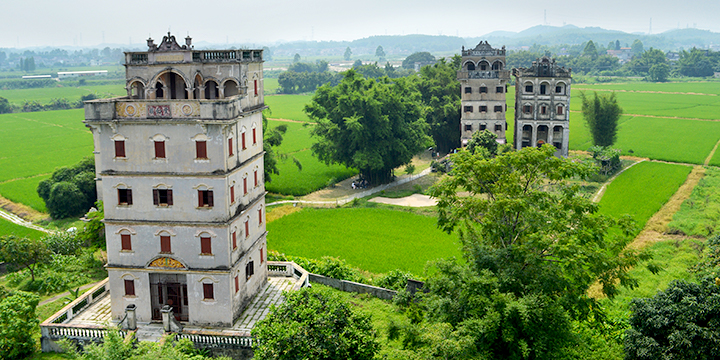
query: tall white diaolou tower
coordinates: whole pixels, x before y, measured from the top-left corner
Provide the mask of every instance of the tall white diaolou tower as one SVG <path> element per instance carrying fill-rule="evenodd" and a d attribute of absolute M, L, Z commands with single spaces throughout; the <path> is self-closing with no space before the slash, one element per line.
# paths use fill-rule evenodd
<path fill-rule="evenodd" d="M 538 147 L 546 143 L 554 145 L 557 150 L 555 154 L 559 156 L 568 156 L 569 144 L 569 123 L 571 79 L 571 70 L 557 65 L 554 60 L 544 57 L 533 62 L 531 67 L 512 69 L 516 80 L 515 107 L 515 148 L 519 150 L 524 147 L 531 146 Z"/>
<path fill-rule="evenodd" d="M 161 307 L 169 304 L 177 320 L 193 325 L 230 327 L 254 295 L 267 281 L 263 164 L 263 133 L 261 112 L 264 108 L 262 50 L 229 50 L 195 51 L 189 37 L 181 47 L 169 32 L 158 46 L 148 38 L 148 52 L 125 52 L 127 97 L 89 101 L 85 106 L 85 123 L 93 132 L 99 196 L 104 202 L 109 280 L 113 320 L 124 317 L 126 306 L 135 304 L 138 323 L 161 321 Z"/>

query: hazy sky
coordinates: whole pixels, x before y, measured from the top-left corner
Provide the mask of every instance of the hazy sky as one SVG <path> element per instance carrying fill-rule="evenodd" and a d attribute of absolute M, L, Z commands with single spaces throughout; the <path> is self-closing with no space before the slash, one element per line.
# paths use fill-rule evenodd
<path fill-rule="evenodd" d="M 690 27 L 720 32 L 720 0 L 653 1 L 617 0 L 557 0 L 542 2 L 536 0 L 504 1 L 472 0 L 353 0 L 261 0 L 249 1 L 181 0 L 165 1 L 143 0 L 106 1 L 68 0 L 3 0 L 0 9 L 0 47 L 61 46 L 96 46 L 104 43 L 115 44 L 141 43 L 151 35 L 158 43 L 169 29 L 181 39 L 189 33 L 194 40 L 215 43 L 250 43 L 265 45 L 279 41 L 302 40 L 351 40 L 376 35 L 437 34 L 476 37 L 498 30 L 519 31 L 544 23 L 555 26 L 571 24 L 581 27 L 593 26 L 628 32 L 649 32 L 652 17 L 652 34 L 672 29 Z"/>

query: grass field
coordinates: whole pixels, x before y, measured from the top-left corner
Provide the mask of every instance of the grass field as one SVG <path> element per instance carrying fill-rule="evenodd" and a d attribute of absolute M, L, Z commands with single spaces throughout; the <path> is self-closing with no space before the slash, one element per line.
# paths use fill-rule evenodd
<path fill-rule="evenodd" d="M 312 97 L 311 95 L 274 95 L 270 96 L 264 96 L 265 104 L 270 107 L 270 112 L 267 116 L 271 118 L 288 119 L 300 121 L 311 122 L 310 118 L 303 112 L 304 106 L 309 103 Z"/>
<path fill-rule="evenodd" d="M 9 102 L 17 105 L 21 105 L 26 101 L 36 101 L 42 104 L 48 104 L 53 99 L 64 98 L 71 101 L 75 101 L 80 100 L 81 96 L 94 93 L 101 97 L 106 97 L 126 95 L 127 93 L 122 84 L 116 85 L 98 85 L 75 87 L 57 87 L 47 88 L 25 89 L 0 90 L 0 97 L 6 98 Z"/>
<path fill-rule="evenodd" d="M 324 256 L 333 256 L 346 260 L 349 265 L 376 273 L 383 273 L 395 269 L 400 269 L 421 275 L 427 261 L 440 258 L 461 257 L 460 246 L 456 236 L 445 233 L 436 228 L 436 218 L 413 214 L 408 212 L 383 209 L 360 208 L 320 209 L 305 208 L 301 211 L 285 216 L 267 224 L 269 248 L 290 255 L 312 258 L 320 258 Z"/>
<path fill-rule="evenodd" d="M 674 214 L 672 221 L 668 225 L 669 229 L 693 236 L 708 236 L 712 234 L 716 234 L 720 226 L 720 169 L 714 168 L 707 168 L 704 176 L 694 188 L 689 198 L 684 201 L 678 212 Z"/>
<path fill-rule="evenodd" d="M 3 218 L 0 218 L 0 236 L 13 235 L 20 237 L 26 237 L 34 239 L 39 239 L 45 236 L 46 234 L 42 232 L 32 229 L 27 228 L 13 223 Z"/>
<path fill-rule="evenodd" d="M 632 215 L 638 226 L 638 232 L 643 228 L 648 219 L 662 207 L 684 182 L 692 169 L 690 166 L 651 162 L 646 161 L 638 164 L 626 170 L 609 184 L 600 202 L 600 213 L 616 217 L 626 214 Z"/>
<path fill-rule="evenodd" d="M 277 91 L 279 87 L 278 80 L 277 78 L 272 78 L 264 77 L 263 80 L 264 90 L 264 94 L 266 95 L 270 95 L 277 94 Z"/>
<path fill-rule="evenodd" d="M 356 174 L 358 172 L 341 165 L 326 165 L 313 156 L 310 149 L 311 144 L 310 131 L 313 125 L 306 125 L 299 123 L 285 122 L 270 120 L 268 126 L 273 127 L 280 125 L 286 125 L 288 129 L 281 145 L 278 150 L 280 154 L 287 154 L 286 158 L 278 160 L 277 165 L 280 175 L 272 175 L 272 181 L 266 184 L 266 189 L 270 192 L 289 195 L 304 195 L 327 186 L 329 180 L 340 181 Z M 295 165 L 293 158 L 297 159 L 302 164 L 302 171 Z"/>
<path fill-rule="evenodd" d="M 84 118 L 82 109 L 29 113 L 17 113 L 0 115 L 0 149 L 0 195 L 21 202 L 43 212 L 44 206 L 35 191 L 38 183 L 48 175 L 58 167 L 73 165 L 86 156 L 92 156 L 93 147 L 92 136 L 82 122 Z M 32 139 L 17 134 L 32 134 Z"/>

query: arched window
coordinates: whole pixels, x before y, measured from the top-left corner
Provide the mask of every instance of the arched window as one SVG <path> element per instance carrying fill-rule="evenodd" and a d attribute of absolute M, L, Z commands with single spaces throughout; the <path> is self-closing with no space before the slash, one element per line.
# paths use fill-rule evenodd
<path fill-rule="evenodd" d="M 129 95 L 131 98 L 138 99 L 144 99 L 144 84 L 140 81 L 135 81 L 131 83 L 129 91 Z"/>
<path fill-rule="evenodd" d="M 110 138 L 114 142 L 115 158 L 126 158 L 126 149 L 125 145 L 127 138 L 121 134 L 117 134 Z"/>
<path fill-rule="evenodd" d="M 205 99 L 216 99 L 220 98 L 218 83 L 212 80 L 210 80 L 205 83 Z"/>
<path fill-rule="evenodd" d="M 486 71 L 490 69 L 490 65 L 486 60 L 482 60 L 478 63 L 479 69 L 479 70 L 484 71 Z"/>
<path fill-rule="evenodd" d="M 501 61 L 497 60 L 493 62 L 492 66 L 492 70 L 501 70 L 503 69 L 503 65 Z"/>
<path fill-rule="evenodd" d="M 164 85 L 160 82 L 158 81 L 155 86 L 155 98 L 158 99 L 164 99 L 165 94 L 164 89 Z"/>
<path fill-rule="evenodd" d="M 229 80 L 224 83 L 224 97 L 228 98 L 226 97 L 234 96 L 238 95 L 238 86 L 236 82 L 232 80 Z"/>
<path fill-rule="evenodd" d="M 467 61 L 466 67 L 468 71 L 474 71 L 476 68 L 474 63 L 470 61 L 468 63 Z"/>

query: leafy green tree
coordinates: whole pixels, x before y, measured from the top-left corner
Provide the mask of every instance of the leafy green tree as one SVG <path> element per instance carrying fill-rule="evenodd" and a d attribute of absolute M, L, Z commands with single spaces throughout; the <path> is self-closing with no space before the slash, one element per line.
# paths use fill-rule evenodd
<path fill-rule="evenodd" d="M 487 157 L 493 157 L 497 155 L 498 149 L 497 137 L 494 133 L 487 130 L 481 131 L 476 131 L 468 142 L 466 148 L 469 153 L 475 154 L 479 151 L 487 151 Z"/>
<path fill-rule="evenodd" d="M 56 219 L 61 219 L 82 214 L 83 210 L 88 210 L 81 205 L 86 201 L 84 196 L 75 183 L 62 181 L 54 184 L 51 186 L 46 206 L 51 216 Z"/>
<path fill-rule="evenodd" d="M 593 138 L 594 145 L 603 146 L 611 146 L 616 142 L 617 126 L 622 110 L 618 104 L 615 93 L 598 95 L 595 91 L 593 99 L 587 96 L 581 91 L 582 108 L 583 116 Z"/>
<path fill-rule="evenodd" d="M 90 221 L 85 222 L 84 226 L 78 232 L 75 239 L 87 245 L 85 246 L 98 246 L 102 248 L 106 246 L 105 238 L 104 215 L 103 201 L 97 200 L 95 205 L 96 211 L 92 211 L 88 212 L 87 217 Z"/>
<path fill-rule="evenodd" d="M 32 281 L 35 282 L 35 275 L 37 267 L 49 261 L 52 253 L 47 247 L 46 243 L 40 240 L 32 239 L 12 235 L 0 237 L 0 260 L 19 268 L 26 268 L 30 272 Z"/>
<path fill-rule="evenodd" d="M 466 263 L 441 262 L 426 284 L 428 294 L 424 297 L 431 321 L 450 323 L 458 333 L 471 336 L 478 358 L 529 359 L 556 358 L 554 354 L 572 343 L 569 329 L 572 321 L 603 320 L 603 314 L 599 303 L 587 295 L 588 288 L 597 281 L 606 295 L 613 298 L 619 286 L 634 286 L 638 283 L 628 275 L 628 269 L 647 257 L 625 248 L 632 238 L 633 221 L 627 218 L 617 220 L 599 214 L 597 204 L 578 194 L 579 186 L 566 183 L 567 179 L 590 176 L 595 170 L 591 164 L 553 156 L 555 148 L 545 145 L 540 148 L 527 148 L 488 159 L 464 150 L 451 156 L 453 176 L 444 178 L 431 189 L 431 195 L 438 199 L 438 226 L 447 231 L 458 230 Z"/>
<path fill-rule="evenodd" d="M 288 293 L 286 301 L 271 311 L 266 318 L 257 324 L 252 333 L 257 339 L 257 345 L 254 350 L 254 357 L 259 360 L 280 359 L 373 359 L 379 347 L 369 316 L 357 313 L 336 295 L 327 290 L 304 288 L 299 291 Z"/>
<path fill-rule="evenodd" d="M 710 57 L 706 53 L 705 51 L 694 48 L 690 51 L 684 51 L 680 52 L 680 58 L 677 63 L 681 75 L 693 77 L 705 77 L 713 75 L 713 63 Z"/>
<path fill-rule="evenodd" d="M 46 245 L 48 249 L 53 253 L 61 255 L 77 255 L 82 245 L 82 240 L 78 238 L 74 232 L 64 231 L 58 231 L 42 238 L 42 240 Z"/>
<path fill-rule="evenodd" d="M 263 146 L 265 152 L 264 161 L 264 178 L 266 182 L 271 182 L 271 178 L 272 174 L 279 174 L 279 170 L 277 168 L 278 155 L 275 150 L 283 142 L 283 137 L 287 130 L 287 125 L 281 125 L 271 128 L 268 125 L 268 121 L 264 112 L 263 114 L 263 129 L 266 129 L 264 133 Z"/>
<path fill-rule="evenodd" d="M 455 56 L 449 63 L 442 59 L 432 66 L 421 67 L 419 78 L 417 82 L 417 87 L 421 95 L 421 100 L 425 110 L 425 118 L 430 127 L 430 133 L 435 143 L 436 148 L 441 152 L 447 153 L 460 146 L 460 120 L 461 116 L 460 95 L 460 83 L 457 79 L 457 72 L 460 68 L 460 56 Z"/>
<path fill-rule="evenodd" d="M 408 79 L 396 79 L 392 81 L 386 77 L 377 80 L 365 78 L 353 70 L 345 71 L 343 80 L 335 87 L 325 85 L 319 88 L 305 109 L 309 117 L 318 123 L 310 132 L 318 141 L 312 145 L 312 153 L 325 163 L 338 163 L 359 170 L 366 180 L 374 184 L 392 181 L 392 170 L 409 162 L 415 154 L 427 147 L 432 142 L 426 134 L 428 126 L 422 116 L 422 110 L 418 100 L 419 95 Z"/>
<path fill-rule="evenodd" d="M 35 350 L 35 341 L 33 337 L 39 322 L 35 311 L 39 301 L 38 296 L 33 294 L 21 291 L 16 291 L 0 300 L 0 358 L 5 359 L 23 359 L 27 356 L 31 355 Z"/>
<path fill-rule="evenodd" d="M 352 53 L 352 49 L 351 51 L 350 47 L 347 47 L 345 51 L 343 56 L 346 61 L 348 61 L 351 59 Z"/>
<path fill-rule="evenodd" d="M 412 54 L 405 59 L 404 59 L 402 63 L 402 67 L 406 69 L 414 69 L 414 64 L 417 62 L 431 62 L 437 60 L 434 56 L 428 52 L 417 52 Z"/>
<path fill-rule="evenodd" d="M 587 56 L 595 60 L 598 56 L 598 51 L 593 41 L 591 40 L 589 41 L 588 41 L 583 51 L 583 56 Z"/>
<path fill-rule="evenodd" d="M 39 182 L 37 190 L 38 194 L 45 202 L 49 212 L 52 217 L 58 219 L 81 214 L 83 212 L 91 208 L 97 199 L 97 194 L 95 180 L 95 175 L 94 158 L 88 157 L 72 167 L 62 167 L 55 170 L 50 178 Z"/>
<path fill-rule="evenodd" d="M 638 39 L 634 40 L 631 46 L 631 52 L 632 50 L 634 56 L 638 56 L 642 54 L 644 51 L 644 47 L 642 41 Z"/>
<path fill-rule="evenodd" d="M 376 50 L 375 55 L 376 56 L 380 59 L 378 60 L 381 61 L 385 58 L 386 55 L 382 46 L 379 45 Z"/>
<path fill-rule="evenodd" d="M 640 56 L 636 56 L 629 64 L 629 68 L 633 70 L 636 74 L 642 75 L 649 74 L 650 70 L 653 66 L 663 64 L 667 64 L 666 56 L 665 53 L 658 49 L 651 48 L 647 51 L 643 52 Z M 669 72 L 669 66 L 668 69 Z"/>
<path fill-rule="evenodd" d="M 0 114 L 9 113 L 10 113 L 13 111 L 12 107 L 7 99 L 0 97 Z"/>
<path fill-rule="evenodd" d="M 363 66 L 362 60 L 358 59 L 353 63 L 353 69 L 359 68 L 359 67 Z"/>
<path fill-rule="evenodd" d="M 297 52 L 294 56 L 293 61 L 293 63 L 297 63 L 300 62 L 301 58 L 301 57 Z"/>
<path fill-rule="evenodd" d="M 649 76 L 652 81 L 659 82 L 666 82 L 670 74 L 670 68 L 668 64 L 664 63 L 659 63 L 661 64 L 656 64 L 651 66 L 649 70 Z"/>

